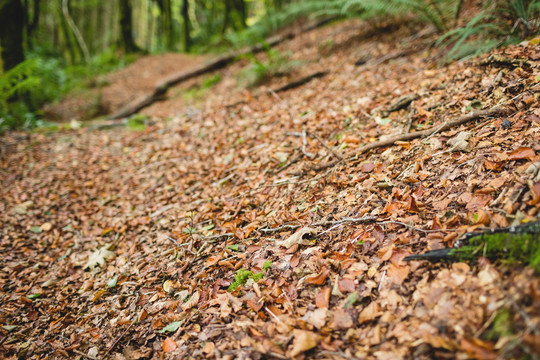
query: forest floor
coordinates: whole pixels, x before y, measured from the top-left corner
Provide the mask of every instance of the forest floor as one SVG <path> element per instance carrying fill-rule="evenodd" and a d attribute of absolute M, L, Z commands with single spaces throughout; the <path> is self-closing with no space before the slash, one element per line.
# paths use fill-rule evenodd
<path fill-rule="evenodd" d="M 252 89 L 241 87 L 239 77 L 250 61 L 246 58 L 210 76 L 196 78 L 170 89 L 165 99 L 141 111 L 149 118 L 136 126 L 84 127 L 62 131 L 2 134 L 0 176 L 0 358 L 137 359 L 276 359 L 297 358 L 332 359 L 533 358 L 540 353 L 540 277 L 526 266 L 482 259 L 476 262 L 436 263 L 402 260 L 407 255 L 450 246 L 464 233 L 536 220 L 540 206 L 540 113 L 539 104 L 540 52 L 534 41 L 502 49 L 475 59 L 441 65 L 440 49 L 432 47 L 434 33 L 396 26 L 375 31 L 363 22 L 351 20 L 327 26 L 301 35 L 276 47 L 301 63 L 291 72 Z M 316 71 L 330 72 L 297 88 L 276 93 L 278 87 Z M 142 62 L 123 71 L 134 81 L 149 68 Z M 134 87 L 127 82 L 110 96 L 131 99 Z M 391 138 L 408 133 L 424 134 L 417 138 Z"/>

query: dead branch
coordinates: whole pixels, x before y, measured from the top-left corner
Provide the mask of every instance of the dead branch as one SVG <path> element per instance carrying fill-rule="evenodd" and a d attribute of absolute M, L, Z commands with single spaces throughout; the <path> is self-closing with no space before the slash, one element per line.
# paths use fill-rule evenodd
<path fill-rule="evenodd" d="M 327 71 L 318 71 L 309 75 L 294 81 L 288 83 L 274 90 L 277 93 L 285 91 L 299 87 L 307 83 L 316 78 L 321 78 L 325 76 L 330 72 Z"/>
<path fill-rule="evenodd" d="M 323 139 L 322 139 L 315 133 L 311 133 L 312 136 L 316 139 L 329 151 L 337 158 L 341 160 L 345 159 L 344 158 L 341 154 L 336 151 L 326 144 Z"/>
<path fill-rule="evenodd" d="M 431 128 L 426 130 L 409 133 L 400 134 L 381 141 L 366 145 L 354 151 L 354 155 L 360 154 L 376 148 L 392 145 L 398 141 L 406 141 L 418 138 L 430 136 L 431 134 L 449 129 L 478 118 L 492 116 L 503 113 L 508 111 L 509 109 L 497 106 L 491 109 L 474 111 L 467 115 L 463 116 L 451 121 L 446 122 L 441 126 L 435 128 Z"/>
<path fill-rule="evenodd" d="M 171 87 L 187 80 L 225 67 L 240 57 L 249 54 L 257 53 L 265 50 L 268 46 L 272 47 L 306 32 L 313 30 L 324 25 L 333 19 L 326 18 L 302 28 L 299 32 L 291 31 L 282 35 L 277 35 L 267 39 L 264 46 L 260 44 L 247 48 L 225 54 L 207 63 L 191 69 L 174 74 L 161 81 L 156 85 L 151 93 L 143 95 L 124 106 L 109 116 L 109 118 L 114 119 L 124 118 L 136 113 L 146 107 L 163 98 L 163 96 L 167 91 Z"/>

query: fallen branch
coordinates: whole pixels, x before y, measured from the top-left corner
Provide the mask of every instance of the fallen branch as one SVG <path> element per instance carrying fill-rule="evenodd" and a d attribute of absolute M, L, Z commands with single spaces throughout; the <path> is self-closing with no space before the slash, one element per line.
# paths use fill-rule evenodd
<path fill-rule="evenodd" d="M 263 51 L 269 46 L 271 47 L 293 38 L 300 34 L 313 30 L 328 23 L 332 18 L 324 19 L 302 28 L 299 32 L 291 31 L 281 35 L 277 35 L 267 39 L 264 45 L 258 44 L 254 46 L 225 54 L 207 63 L 191 69 L 174 74 L 161 81 L 156 85 L 151 93 L 143 95 L 124 106 L 109 116 L 109 118 L 114 119 L 124 118 L 136 113 L 146 107 L 161 99 L 170 87 L 187 80 L 225 67 L 236 60 L 238 57 Z"/>
<path fill-rule="evenodd" d="M 401 141 L 408 141 L 416 138 L 427 137 L 435 133 L 446 130 L 479 118 L 493 116 L 499 114 L 507 113 L 511 110 L 500 106 L 496 106 L 490 109 L 474 111 L 467 115 L 463 116 L 451 121 L 447 121 L 440 126 L 420 131 L 409 133 L 405 133 L 394 136 L 387 139 L 372 143 L 364 146 L 349 153 L 345 160 L 350 160 L 363 153 L 376 148 L 392 145 L 396 142 Z M 294 173 L 293 176 L 302 176 L 312 170 L 318 172 L 333 167 L 343 160 L 340 159 L 316 166 L 312 166 L 307 169 Z"/>
<path fill-rule="evenodd" d="M 325 76 L 330 72 L 327 71 L 318 71 L 314 73 L 294 81 L 288 83 L 274 90 L 277 93 L 285 91 L 299 87 L 307 83 L 316 78 L 321 78 Z"/>
<path fill-rule="evenodd" d="M 366 145 L 354 151 L 354 155 L 360 154 L 376 148 L 391 145 L 398 141 L 408 141 L 417 138 L 430 136 L 431 134 L 449 129 L 481 117 L 488 117 L 509 111 L 508 108 L 497 107 L 491 109 L 474 111 L 467 115 L 463 116 L 451 121 L 446 122 L 441 126 L 435 128 L 431 128 L 426 130 L 409 133 L 400 134 L 371 144 Z"/>
<path fill-rule="evenodd" d="M 311 133 L 312 136 L 320 142 L 323 146 L 324 147 L 334 155 L 334 157 L 339 158 L 337 159 L 342 160 L 344 159 L 342 155 L 333 149 L 325 143 L 323 139 L 322 139 L 315 133 Z"/>

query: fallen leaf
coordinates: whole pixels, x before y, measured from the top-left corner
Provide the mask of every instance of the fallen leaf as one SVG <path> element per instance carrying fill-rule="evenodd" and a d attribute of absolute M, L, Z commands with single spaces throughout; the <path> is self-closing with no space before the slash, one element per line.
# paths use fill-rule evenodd
<path fill-rule="evenodd" d="M 50 222 L 46 222 L 41 225 L 41 229 L 46 232 L 50 231 L 52 228 L 52 224 Z"/>
<path fill-rule="evenodd" d="M 356 290 L 355 285 L 355 283 L 353 279 L 344 278 L 338 281 L 338 286 L 339 290 L 343 293 L 351 293 L 355 291 Z"/>
<path fill-rule="evenodd" d="M 330 270 L 326 268 L 323 267 L 318 274 L 312 275 L 306 278 L 305 282 L 308 284 L 316 285 L 320 285 L 324 284 L 330 272 Z"/>
<path fill-rule="evenodd" d="M 174 351 L 177 347 L 177 346 L 174 340 L 169 337 L 167 337 L 163 342 L 162 348 L 163 346 L 163 351 L 167 353 Z"/>
<path fill-rule="evenodd" d="M 508 160 L 516 160 L 527 159 L 532 160 L 535 156 L 535 152 L 532 148 L 526 147 L 520 147 L 508 153 Z"/>
<path fill-rule="evenodd" d="M 293 329 L 293 336 L 294 338 L 292 348 L 289 354 L 290 357 L 294 357 L 299 355 L 306 351 L 316 347 L 320 339 L 320 336 L 314 333 L 314 332 L 296 329 Z"/>
<path fill-rule="evenodd" d="M 99 265 L 100 266 L 104 264 L 106 260 L 110 259 L 115 256 L 114 252 L 110 251 L 109 249 L 111 245 L 107 244 L 108 245 L 105 245 L 99 249 L 94 251 L 89 257 L 88 261 L 84 267 L 82 268 L 85 269 L 92 269 Z"/>
<path fill-rule="evenodd" d="M 181 308 L 182 308 L 183 311 L 187 311 L 193 307 L 196 306 L 199 300 L 200 296 L 198 291 L 196 291 L 187 302 L 183 304 Z"/>
<path fill-rule="evenodd" d="M 316 306 L 319 308 L 328 308 L 331 289 L 328 287 L 324 287 L 326 288 L 321 289 L 317 295 L 316 294 L 315 300 Z"/>
<path fill-rule="evenodd" d="M 312 311 L 308 311 L 302 318 L 304 321 L 310 324 L 319 329 L 323 327 L 326 323 L 326 317 L 328 312 L 328 308 L 320 308 Z"/>
<path fill-rule="evenodd" d="M 282 241 L 278 241 L 275 243 L 279 246 L 282 246 L 286 248 L 289 248 L 296 244 L 303 245 L 310 245 L 311 243 L 310 241 L 303 238 L 304 235 L 309 234 L 315 234 L 318 232 L 314 229 L 309 227 L 303 227 L 298 230 L 292 235 L 288 238 Z"/>
<path fill-rule="evenodd" d="M 488 360 L 497 359 L 497 354 L 493 350 L 493 346 L 491 343 L 477 339 L 461 339 L 461 348 L 466 351 L 468 355 L 475 359 L 480 360 Z"/>
<path fill-rule="evenodd" d="M 331 328 L 336 329 L 347 329 L 352 328 L 354 324 L 351 316 L 348 311 L 345 310 L 340 308 L 337 308 L 333 313 L 332 319 L 330 324 L 329 325 Z"/>
<path fill-rule="evenodd" d="M 374 320 L 378 315 L 379 317 L 379 308 L 377 304 L 373 301 L 363 309 L 359 315 L 358 320 L 360 324 L 370 321 Z"/>
<path fill-rule="evenodd" d="M 159 333 L 172 332 L 174 332 L 182 325 L 183 321 L 175 321 L 169 324 L 159 331 Z"/>
<path fill-rule="evenodd" d="M 447 142 L 451 147 L 450 151 L 466 151 L 468 147 L 468 142 L 466 141 L 470 138 L 471 134 L 470 132 L 460 132 L 455 137 L 451 139 Z"/>

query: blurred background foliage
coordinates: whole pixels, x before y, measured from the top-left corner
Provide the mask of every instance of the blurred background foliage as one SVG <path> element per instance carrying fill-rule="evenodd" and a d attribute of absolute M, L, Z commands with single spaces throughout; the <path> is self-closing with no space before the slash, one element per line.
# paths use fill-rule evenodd
<path fill-rule="evenodd" d="M 220 52 L 264 42 L 265 38 L 291 24 L 319 17 L 337 19 L 359 17 L 374 25 L 393 18 L 406 18 L 415 23 L 422 22 L 433 27 L 440 37 L 436 43 L 445 53 L 447 59 L 459 59 L 487 51 L 494 47 L 518 42 L 537 35 L 540 27 L 540 0 L 284 0 L 0 0 L 0 130 L 32 127 L 40 124 L 40 109 L 43 105 L 57 100 L 76 87 L 84 87 L 89 78 L 124 66 L 135 59 L 137 55 L 170 51 L 198 53 Z M 257 78 L 249 81 L 254 84 L 286 66 L 285 56 L 268 48 L 270 63 L 263 63 L 253 57 L 251 67 Z"/>

